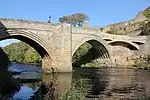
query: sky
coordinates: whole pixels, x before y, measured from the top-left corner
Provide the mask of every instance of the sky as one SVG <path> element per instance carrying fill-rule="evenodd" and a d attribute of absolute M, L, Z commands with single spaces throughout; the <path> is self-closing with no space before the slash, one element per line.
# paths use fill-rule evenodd
<path fill-rule="evenodd" d="M 8 18 L 19 19 L 32 20 L 46 22 L 48 21 L 48 17 L 51 16 L 51 22 L 54 23 L 58 23 L 58 18 L 64 16 L 64 15 L 68 15 L 76 13 L 84 13 L 88 15 L 89 17 L 89 25 L 92 26 L 105 26 L 109 24 L 116 23 L 122 21 L 128 20 L 135 17 L 135 16 L 139 11 L 143 10 L 149 6 L 150 4 L 150 0 L 1 0 L 0 5 L 0 18 Z M 0 46 L 4 46 L 17 41 L 13 40 L 6 40 L 0 42 Z"/>

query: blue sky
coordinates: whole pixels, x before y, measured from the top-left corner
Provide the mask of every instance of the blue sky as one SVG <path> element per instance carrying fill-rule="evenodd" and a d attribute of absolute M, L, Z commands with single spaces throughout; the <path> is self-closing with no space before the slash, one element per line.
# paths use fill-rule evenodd
<path fill-rule="evenodd" d="M 58 18 L 64 15 L 67 15 L 80 12 L 83 13 L 87 14 L 89 17 L 89 22 L 90 26 L 105 26 L 105 25 L 118 22 L 128 20 L 135 17 L 136 14 L 140 11 L 144 9 L 150 5 L 150 0 L 1 0 L 0 7 L 0 17 L 2 18 L 6 18 L 23 19 L 27 20 L 48 21 L 48 16 L 51 16 L 52 18 L 52 23 L 57 23 Z M 12 41 L 14 42 L 16 41 L 12 40 L 6 41 L 8 40 L 0 42 L 0 46 L 4 46 L 11 43 Z"/>

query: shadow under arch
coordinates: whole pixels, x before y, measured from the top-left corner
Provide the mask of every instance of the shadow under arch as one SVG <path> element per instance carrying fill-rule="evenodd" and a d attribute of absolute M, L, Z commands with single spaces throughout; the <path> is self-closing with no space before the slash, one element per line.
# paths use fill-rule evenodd
<path fill-rule="evenodd" d="M 101 63 L 102 63 L 106 64 L 103 62 L 107 62 L 104 60 L 108 60 L 106 61 L 110 60 L 111 56 L 110 58 L 109 50 L 110 52 L 109 48 L 105 42 L 99 37 L 95 36 L 90 36 L 92 37 L 85 37 L 82 39 L 80 40 L 82 41 L 77 42 L 73 49 L 72 62 L 72 66 L 77 67 L 81 67 L 81 65 L 88 63 L 90 63 L 95 60 Z M 78 54 L 78 50 L 82 44 L 86 43 L 86 42 L 90 44 L 93 47 L 89 48 L 89 50 L 88 51 L 79 57 L 77 56 L 80 56 L 75 54 Z M 79 58 L 76 58 L 77 57 Z"/>
<path fill-rule="evenodd" d="M 131 43 L 130 43 L 123 41 L 112 41 L 114 42 L 110 42 L 109 45 L 114 46 L 122 46 L 130 49 L 131 50 L 138 50 L 138 47 L 137 47 Z"/>
<path fill-rule="evenodd" d="M 93 46 L 95 48 L 93 49 L 97 49 L 96 50 L 100 56 L 103 56 L 103 58 L 111 58 L 110 55 L 109 51 L 110 51 L 108 46 L 106 42 L 101 38 L 98 36 L 94 36 L 96 35 L 92 36 L 89 36 L 85 37 L 76 43 L 73 47 L 72 56 L 74 56 L 74 55 L 77 50 L 83 43 L 87 42 Z"/>

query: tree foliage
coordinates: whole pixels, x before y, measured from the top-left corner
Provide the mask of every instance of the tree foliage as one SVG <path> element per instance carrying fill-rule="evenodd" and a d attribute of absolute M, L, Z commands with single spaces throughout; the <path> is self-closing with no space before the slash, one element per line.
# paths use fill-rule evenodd
<path fill-rule="evenodd" d="M 3 49 L 8 56 L 10 60 L 10 61 L 14 61 L 24 63 L 41 63 L 41 58 L 39 54 L 31 47 L 27 44 L 23 42 L 18 42 L 20 43 L 14 43 L 7 46 L 3 48 Z"/>
<path fill-rule="evenodd" d="M 82 27 L 85 20 L 86 22 L 88 20 L 88 16 L 85 14 L 81 13 L 77 13 L 75 14 L 74 14 L 66 16 L 60 17 L 59 20 L 60 23 L 65 23 L 72 24 L 74 26 Z"/>
<path fill-rule="evenodd" d="M 143 15 L 148 18 L 150 18 L 150 5 L 148 8 L 143 11 Z"/>

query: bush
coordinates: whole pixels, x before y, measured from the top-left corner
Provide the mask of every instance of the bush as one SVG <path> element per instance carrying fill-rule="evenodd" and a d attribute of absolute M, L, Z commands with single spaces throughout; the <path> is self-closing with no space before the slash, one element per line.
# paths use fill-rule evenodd
<path fill-rule="evenodd" d="M 149 71 L 150 67 L 150 55 L 140 58 L 136 59 L 135 62 L 136 68 L 141 69 L 148 69 Z"/>

